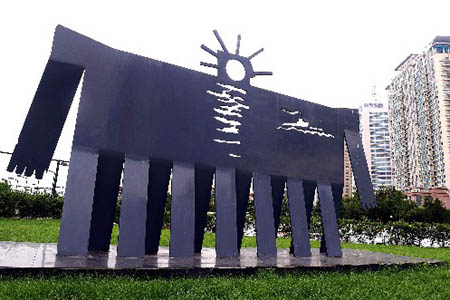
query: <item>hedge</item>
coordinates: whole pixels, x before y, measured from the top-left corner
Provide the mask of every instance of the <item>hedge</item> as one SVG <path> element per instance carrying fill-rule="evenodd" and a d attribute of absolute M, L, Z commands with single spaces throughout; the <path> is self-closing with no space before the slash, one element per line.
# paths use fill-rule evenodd
<path fill-rule="evenodd" d="M 362 219 L 366 218 L 375 221 L 379 221 L 384 223 L 403 220 L 409 222 L 442 223 L 450 224 L 450 210 L 446 209 L 438 199 L 433 199 L 430 197 L 425 197 L 423 205 L 417 205 L 412 201 L 407 199 L 406 195 L 402 192 L 392 187 L 382 187 L 376 191 L 376 196 L 377 206 L 368 210 L 362 210 L 357 192 L 351 198 L 344 198 L 340 210 L 340 217 L 346 219 Z"/>
<path fill-rule="evenodd" d="M 339 218 L 340 233 L 342 241 L 347 241 L 363 243 L 370 243 L 423 246 L 426 244 L 430 246 L 450 247 L 450 224 L 429 222 L 408 222 L 401 220 L 386 222 L 375 220 L 362 216 L 360 220 Z M 12 190 L 7 182 L 0 182 L 0 217 L 41 218 L 60 218 L 63 204 L 63 197 L 42 193 L 30 194 L 26 192 Z M 290 221 L 287 199 L 283 199 L 282 211 L 278 233 L 282 236 L 290 236 L 291 232 Z M 314 206 L 310 227 L 310 234 L 312 239 L 319 239 L 322 234 L 320 211 L 319 206 Z M 206 231 L 215 232 L 215 213 L 215 204 L 214 197 L 212 197 L 206 223 Z M 254 201 L 250 198 L 248 211 L 246 216 L 245 229 L 255 228 L 254 209 Z M 170 226 L 170 212 L 171 198 L 168 194 L 163 223 L 166 228 Z M 119 222 L 120 204 L 120 199 L 116 209 L 116 222 Z"/>
<path fill-rule="evenodd" d="M 339 229 L 341 241 L 371 244 L 400 245 L 417 246 L 450 247 L 450 224 L 435 223 L 413 222 L 397 221 L 384 223 L 373 221 L 367 219 L 363 220 L 339 219 Z M 321 218 L 313 215 L 311 222 L 310 235 L 312 239 L 320 239 L 322 233 Z"/>
<path fill-rule="evenodd" d="M 64 197 L 59 196 L 54 197 L 50 194 L 40 193 L 31 194 L 24 191 L 16 191 L 11 188 L 7 182 L 0 182 L 0 217 L 9 217 L 32 218 L 60 218 L 61 216 Z"/>

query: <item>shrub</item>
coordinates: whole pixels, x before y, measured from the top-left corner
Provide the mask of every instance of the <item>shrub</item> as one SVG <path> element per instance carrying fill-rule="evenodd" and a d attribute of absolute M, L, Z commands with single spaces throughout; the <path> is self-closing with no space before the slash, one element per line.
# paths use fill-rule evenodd
<path fill-rule="evenodd" d="M 15 207 L 15 203 L 13 197 L 13 191 L 7 182 L 3 181 L 4 182 L 0 182 L 0 216 L 3 217 L 11 217 L 15 216 L 16 209 Z"/>
<path fill-rule="evenodd" d="M 339 213 L 339 217 L 343 219 L 350 219 L 359 220 L 363 218 L 363 217 L 367 217 L 367 212 L 362 209 L 360 204 L 359 197 L 356 193 L 353 197 L 344 197 L 343 196 L 342 203 Z"/>
<path fill-rule="evenodd" d="M 339 219 L 339 230 L 340 236 L 343 241 L 349 242 L 386 244 L 420 246 L 424 246 L 426 243 L 431 246 L 450 247 L 450 224 L 432 223 L 396 221 L 387 223 L 377 222 L 366 219 L 361 220 L 343 219 Z M 313 216 L 311 220 L 310 233 L 310 237 L 319 241 L 322 234 L 321 218 L 317 216 Z"/>
<path fill-rule="evenodd" d="M 450 225 L 448 224 L 436 224 L 430 231 L 430 238 L 432 241 L 432 243 L 436 243 L 440 247 L 445 247 L 446 245 L 450 239 Z"/>
<path fill-rule="evenodd" d="M 423 206 L 418 206 L 413 202 L 407 199 L 404 193 L 392 187 L 383 187 L 376 191 L 376 195 L 377 207 L 367 210 L 363 210 L 360 206 L 358 193 L 349 198 L 343 198 L 341 207 L 339 213 L 340 218 L 360 220 L 367 219 L 384 223 L 404 220 L 408 222 L 443 223 L 450 224 L 450 210 L 445 209 L 442 205 L 441 201 L 437 199 L 426 198 Z"/>
<path fill-rule="evenodd" d="M 5 182 L 0 183 L 0 217 L 10 217 L 33 218 L 59 218 L 61 217 L 63 202 L 63 197 L 57 196 L 55 197 L 49 194 L 41 193 L 29 194 L 28 192 L 20 191 L 13 191 L 6 181 Z"/>
<path fill-rule="evenodd" d="M 391 189 L 384 189 L 376 193 L 379 207 L 366 212 L 360 209 L 357 193 L 354 197 L 343 199 L 343 204 L 340 211 L 339 228 L 342 240 L 363 243 L 378 243 L 402 245 L 412 245 L 421 246 L 426 241 L 441 247 L 450 247 L 450 211 L 445 209 L 439 201 L 426 200 L 423 207 L 417 207 L 406 200 L 402 193 Z M 13 191 L 7 182 L 0 182 L 0 217 L 45 218 L 60 218 L 63 204 L 63 197 L 56 197 L 43 193 L 30 194 L 27 192 Z M 320 205 L 316 204 L 313 208 L 310 226 L 310 237 L 318 240 L 323 235 L 320 212 Z M 287 236 L 291 235 L 291 229 L 288 199 L 284 196 L 282 204 L 279 231 L 282 235 Z M 215 197 L 212 196 L 206 222 L 206 231 L 215 232 Z M 245 229 L 255 228 L 255 216 L 254 199 L 250 196 L 245 223 Z M 167 193 L 167 198 L 163 221 L 164 228 L 168 228 L 170 224 L 171 195 Z M 119 198 L 116 209 L 115 221 L 118 222 L 120 218 L 120 200 Z M 388 205 L 390 204 L 401 212 L 396 213 Z M 441 221 L 446 223 L 437 223 Z"/>

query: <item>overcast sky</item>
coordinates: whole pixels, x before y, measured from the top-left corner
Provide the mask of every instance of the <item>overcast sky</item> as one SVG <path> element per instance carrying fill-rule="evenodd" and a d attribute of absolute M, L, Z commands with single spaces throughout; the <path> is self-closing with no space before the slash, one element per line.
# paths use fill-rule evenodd
<path fill-rule="evenodd" d="M 50 53 L 55 25 L 61 24 L 113 47 L 204 72 L 213 72 L 199 65 L 200 60 L 210 61 L 211 57 L 199 48 L 203 42 L 212 49 L 218 49 L 219 45 L 212 34 L 212 29 L 217 29 L 228 47 L 234 50 L 237 34 L 242 34 L 241 55 L 249 55 L 263 46 L 266 50 L 252 61 L 256 70 L 273 71 L 273 76 L 260 76 L 252 80 L 252 85 L 333 107 L 357 108 L 362 102 L 370 99 L 372 88 L 375 84 L 380 98 L 385 99 L 384 89 L 394 74 L 393 70 L 410 52 L 420 52 L 437 35 L 450 35 L 450 1 L 274 1 L 116 1 L 79 1 L 40 1 L 2 1 L 0 5 L 0 57 L 1 61 L 0 80 L 0 150 L 12 151 L 14 147 Z M 72 139 L 75 123 L 75 114 L 79 101 L 78 91 L 55 154 L 57 158 L 69 159 Z M 0 164 L 3 170 L 7 165 Z"/>

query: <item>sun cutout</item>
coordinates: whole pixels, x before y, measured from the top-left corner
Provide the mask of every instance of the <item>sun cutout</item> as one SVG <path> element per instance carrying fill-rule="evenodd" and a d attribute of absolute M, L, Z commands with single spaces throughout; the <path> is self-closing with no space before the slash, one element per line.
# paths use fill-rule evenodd
<path fill-rule="evenodd" d="M 202 62 L 199 65 L 217 69 L 219 78 L 227 79 L 236 82 L 240 82 L 250 84 L 250 79 L 256 76 L 263 75 L 272 75 L 272 72 L 260 71 L 254 71 L 250 60 L 265 50 L 262 48 L 251 55 L 247 57 L 239 55 L 241 35 L 237 35 L 237 44 L 235 53 L 230 53 L 227 49 L 217 30 L 212 31 L 224 51 L 220 50 L 215 52 L 206 46 L 202 44 L 201 48 L 208 53 L 217 58 L 217 64 Z"/>

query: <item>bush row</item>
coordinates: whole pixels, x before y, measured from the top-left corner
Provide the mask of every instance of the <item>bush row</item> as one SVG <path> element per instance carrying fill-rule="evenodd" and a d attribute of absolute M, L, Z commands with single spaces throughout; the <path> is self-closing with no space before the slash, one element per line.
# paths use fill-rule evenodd
<path fill-rule="evenodd" d="M 363 220 L 339 219 L 339 228 L 340 236 L 343 241 L 370 244 L 400 245 L 419 246 L 427 246 L 450 247 L 450 224 L 415 222 L 396 221 L 385 223 L 378 222 L 365 219 Z M 319 239 L 322 234 L 322 229 L 320 217 L 312 216 L 310 232 L 312 238 Z"/>
<path fill-rule="evenodd" d="M 353 197 L 343 199 L 339 212 L 339 217 L 343 219 L 349 219 L 360 220 L 367 219 L 378 222 L 387 223 L 398 221 L 433 223 L 443 223 L 450 224 L 450 210 L 445 209 L 440 201 L 431 199 L 426 199 L 421 207 L 406 199 L 405 194 L 393 188 L 382 188 L 376 192 L 377 207 L 367 210 L 361 209 L 357 192 Z M 28 192 L 13 191 L 7 182 L 0 182 L 0 217 L 42 217 L 59 218 L 61 213 L 63 197 L 54 197 L 48 194 L 42 193 L 29 194 Z M 289 226 L 289 213 L 287 196 L 283 198 L 280 224 L 282 231 L 287 231 L 282 227 Z M 253 199 L 250 198 L 246 221 L 247 228 L 254 223 L 254 208 Z M 164 218 L 164 223 L 166 227 L 170 224 L 170 195 L 169 193 Z M 207 220 L 208 229 L 212 230 L 214 221 L 210 213 Z M 214 196 L 212 196 L 210 203 L 209 211 L 214 212 L 215 208 Z M 119 222 L 120 206 L 120 201 L 119 199 L 116 211 L 116 222 Z M 313 215 L 320 215 L 320 205 L 315 205 L 313 211 Z"/>
<path fill-rule="evenodd" d="M 392 187 L 383 187 L 376 191 L 376 196 L 377 206 L 368 210 L 361 209 L 358 193 L 356 193 L 350 198 L 344 198 L 340 210 L 340 217 L 344 219 L 362 219 L 366 218 L 370 220 L 386 223 L 390 222 L 403 220 L 409 222 L 442 223 L 450 224 L 450 210 L 446 209 L 439 200 L 429 197 L 425 197 L 423 205 L 417 205 L 412 201 L 407 199 L 406 195 L 402 192 Z"/>
<path fill-rule="evenodd" d="M 61 217 L 63 202 L 63 197 L 57 196 L 55 197 L 49 194 L 43 193 L 37 193 L 33 194 L 23 191 L 13 191 L 7 182 L 0 182 L 0 217 L 9 217 L 32 218 L 59 218 Z"/>
<path fill-rule="evenodd" d="M 354 242 L 425 246 L 423 245 L 446 247 L 450 246 L 450 224 L 433 222 L 435 220 L 445 220 L 446 210 L 437 202 L 428 202 L 428 206 L 417 208 L 425 211 L 424 215 L 435 212 L 438 217 L 431 218 L 432 222 L 414 222 L 396 219 L 392 221 L 387 221 L 382 217 L 386 212 L 372 212 L 358 212 L 355 203 L 356 199 L 344 200 L 340 211 L 343 218 L 339 218 L 340 235 L 343 240 Z M 28 192 L 15 191 L 5 182 L 0 182 L 0 217 L 43 218 L 61 218 L 63 197 L 42 193 L 29 194 Z M 289 211 L 286 197 L 282 203 L 281 215 L 279 229 L 279 234 L 288 236 L 291 232 Z M 310 231 L 312 238 L 320 238 L 322 231 L 319 204 L 313 208 Z M 254 201 L 250 198 L 245 225 L 245 230 L 251 230 L 255 228 L 254 207 Z M 168 193 L 163 222 L 165 228 L 170 227 L 170 214 L 171 198 Z M 208 213 L 205 230 L 215 232 L 215 213 Z M 378 205 L 384 206 L 386 201 L 393 201 L 377 195 Z M 118 222 L 120 217 L 120 199 L 117 204 L 115 221 Z M 215 200 L 212 196 L 209 211 L 215 212 Z M 410 211 L 414 210 L 407 204 L 400 204 L 395 200 L 395 206 L 404 205 Z M 344 218 L 351 214 L 357 214 L 351 219 Z M 401 197 L 402 201 L 407 201 Z"/>

